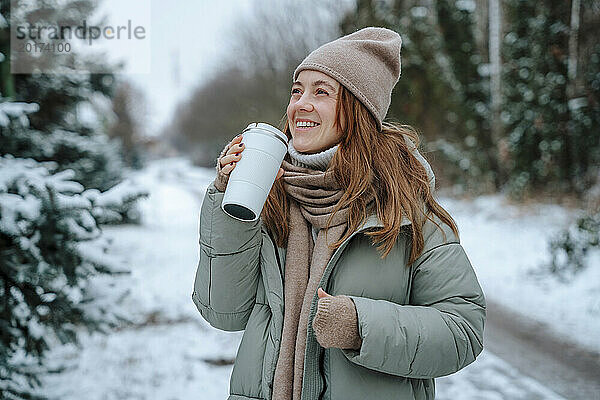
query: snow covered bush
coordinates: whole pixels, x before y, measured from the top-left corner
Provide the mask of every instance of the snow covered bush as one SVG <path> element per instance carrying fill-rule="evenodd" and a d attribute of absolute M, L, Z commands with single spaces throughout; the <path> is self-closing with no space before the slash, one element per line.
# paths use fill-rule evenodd
<path fill-rule="evenodd" d="M 75 132 L 58 129 L 50 133 L 38 131 L 29 127 L 29 115 L 37 112 L 39 108 L 36 103 L 12 102 L 3 102 L 0 98 L 0 155 L 9 154 L 19 158 L 30 158 L 40 161 L 53 161 L 57 171 L 71 170 L 72 179 L 87 188 L 95 189 L 87 194 L 92 197 L 96 197 L 103 191 L 103 202 L 96 203 L 94 211 L 98 223 L 105 224 L 128 223 L 137 223 L 141 220 L 136 204 L 139 199 L 148 195 L 147 191 L 122 178 L 124 166 L 120 151 L 120 144 L 104 135 L 83 136 Z"/>
<path fill-rule="evenodd" d="M 86 191 L 80 183 L 73 181 L 74 172 L 70 170 L 52 173 L 56 168 L 56 163 L 40 163 L 30 159 L 20 159 L 9 156 L 0 157 L 0 290 L 2 323 L 0 327 L 0 393 L 2 398 L 31 398 L 31 388 L 39 385 L 38 374 L 43 373 L 44 353 L 54 342 L 77 343 L 77 330 L 83 326 L 89 331 L 103 331 L 128 320 L 114 311 L 114 303 L 104 299 L 117 297 L 105 295 L 112 289 L 98 286 L 108 284 L 92 278 L 102 275 L 128 274 L 106 251 L 110 243 L 103 237 L 95 216 L 102 213 L 104 204 L 111 204 L 110 196 L 105 200 L 102 194 Z M 118 281 L 112 278 L 110 285 Z"/>
<path fill-rule="evenodd" d="M 587 267 L 587 257 L 591 251 L 600 251 L 600 211 L 579 217 L 571 226 L 557 234 L 549 243 L 550 262 L 541 269 L 548 271 L 562 280 L 567 280 Z"/>
<path fill-rule="evenodd" d="M 127 179 L 104 192 L 94 189 L 89 189 L 85 191 L 83 195 L 92 202 L 93 206 L 92 213 L 98 224 L 140 223 L 142 216 L 138 208 L 134 206 L 140 198 L 149 196 L 149 192 Z"/>

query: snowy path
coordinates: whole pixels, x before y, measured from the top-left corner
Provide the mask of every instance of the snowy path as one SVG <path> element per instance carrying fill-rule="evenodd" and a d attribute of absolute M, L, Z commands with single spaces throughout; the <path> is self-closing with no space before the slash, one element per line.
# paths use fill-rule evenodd
<path fill-rule="evenodd" d="M 138 323 L 107 335 L 84 336 L 82 350 L 67 345 L 52 350 L 50 358 L 69 362 L 73 368 L 60 374 L 47 377 L 45 393 L 66 400 L 85 398 L 90 400 L 127 399 L 226 399 L 228 391 L 228 382 L 241 332 L 229 333 L 213 329 L 200 316 L 190 298 L 198 255 L 198 216 L 205 187 L 212 179 L 212 170 L 194 169 L 181 160 L 163 160 L 153 164 L 136 179 L 149 186 L 151 197 L 142 205 L 147 220 L 141 227 L 116 227 L 105 230 L 115 239 L 113 252 L 126 258 L 133 274 L 127 278 L 133 294 L 123 306 Z M 508 399 L 563 399 L 540 383 L 524 376 L 516 369 L 486 349 L 473 364 L 454 375 L 437 380 L 437 399 L 493 400 Z M 480 253 L 467 249 L 488 296 L 497 288 L 488 282 L 496 276 L 477 269 Z M 471 235 L 465 219 L 457 218 L 465 242 L 469 239 L 477 243 L 477 233 Z M 450 213 L 460 215 L 461 203 L 457 202 L 448 206 Z M 505 270 L 500 279 L 511 280 Z M 505 254 L 495 254 L 501 261 Z"/>

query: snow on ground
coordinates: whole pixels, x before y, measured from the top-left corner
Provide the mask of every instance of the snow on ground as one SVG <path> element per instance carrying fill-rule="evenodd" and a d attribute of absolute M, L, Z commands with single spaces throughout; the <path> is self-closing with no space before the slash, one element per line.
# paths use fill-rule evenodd
<path fill-rule="evenodd" d="M 67 345 L 53 352 L 52 357 L 69 360 L 73 368 L 59 375 L 46 378 L 45 394 L 63 400 L 142 400 L 227 399 L 229 380 L 232 369 L 232 364 L 216 365 L 209 362 L 217 362 L 222 359 L 229 360 L 234 358 L 242 334 L 221 332 L 196 319 L 194 321 L 170 322 L 121 330 L 108 336 L 94 335 L 85 339 L 82 351 Z"/>
<path fill-rule="evenodd" d="M 218 331 L 203 320 L 190 299 L 198 257 L 198 219 L 201 203 L 206 187 L 214 177 L 214 169 L 195 168 L 183 159 L 158 160 L 131 178 L 149 189 L 151 196 L 141 204 L 145 218 L 142 226 L 105 227 L 106 235 L 114 239 L 112 252 L 126 260 L 132 274 L 123 278 L 133 293 L 120 307 L 135 321 L 134 325 L 121 328 L 107 336 L 82 334 L 82 349 L 70 345 L 58 346 L 49 353 L 49 359 L 67 363 L 70 367 L 65 372 L 44 378 L 44 393 L 65 400 L 85 398 L 90 400 L 135 399 L 226 399 L 233 360 L 242 334 Z M 599 336 L 597 295 L 591 293 L 599 282 L 597 273 L 589 272 L 569 286 L 561 286 L 548 281 L 541 287 L 524 272 L 544 258 L 546 236 L 566 224 L 569 214 L 559 207 L 546 206 L 521 214 L 520 208 L 506 206 L 498 196 L 481 198 L 468 202 L 444 198 L 441 202 L 456 219 L 461 231 L 461 238 L 488 298 L 549 323 L 558 331 L 565 332 L 576 327 L 579 336 Z M 437 399 L 562 399 L 535 381 L 524 376 L 485 349 L 476 362 L 456 374 L 437 380 Z M 590 337 L 581 340 L 587 344 L 597 345 Z"/>
<path fill-rule="evenodd" d="M 452 375 L 436 379 L 436 400 L 455 400 L 459 399 L 478 400 L 566 400 L 533 379 L 527 377 L 506 362 L 484 349 L 474 363 Z"/>

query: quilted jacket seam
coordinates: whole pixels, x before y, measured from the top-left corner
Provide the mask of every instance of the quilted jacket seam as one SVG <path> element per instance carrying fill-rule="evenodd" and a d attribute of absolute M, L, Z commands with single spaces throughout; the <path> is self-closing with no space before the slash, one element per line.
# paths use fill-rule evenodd
<path fill-rule="evenodd" d="M 240 311 L 232 312 L 220 312 L 215 310 L 211 307 L 205 304 L 201 301 L 200 301 L 199 297 L 195 291 L 194 295 L 198 303 L 208 310 L 216 314 L 223 315 L 233 315 L 247 313 L 247 312 L 253 310 L 253 306 L 248 309 Z M 261 304 L 263 303 L 259 303 L 257 304 Z"/>
<path fill-rule="evenodd" d="M 452 241 L 454 242 L 448 242 L 440 244 L 435 246 L 423 253 L 418 257 L 419 260 L 429 253 L 434 250 L 444 246 L 456 244 L 460 245 L 460 242 L 456 242 Z M 426 260 L 421 260 L 414 268 L 413 276 L 418 269 L 425 261 Z"/>

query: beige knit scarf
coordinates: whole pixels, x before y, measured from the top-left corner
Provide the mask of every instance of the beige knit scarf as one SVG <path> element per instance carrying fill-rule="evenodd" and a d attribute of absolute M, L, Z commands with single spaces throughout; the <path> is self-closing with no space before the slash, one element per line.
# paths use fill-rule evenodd
<path fill-rule="evenodd" d="M 327 245 L 326 240 L 330 244 L 340 239 L 345 232 L 347 224 L 348 208 L 344 208 L 336 213 L 326 235 L 325 228 L 329 217 L 344 192 L 335 180 L 331 170 L 323 172 L 293 165 L 284 160 L 282 166 L 286 172 L 283 176 L 285 190 L 290 198 L 290 226 L 284 275 L 284 320 L 280 351 L 274 377 L 273 400 L 300 400 L 301 396 L 307 329 L 312 329 L 308 320 L 310 306 L 325 268 L 333 253 Z M 316 240 L 313 245 L 311 225 L 319 229 Z"/>

